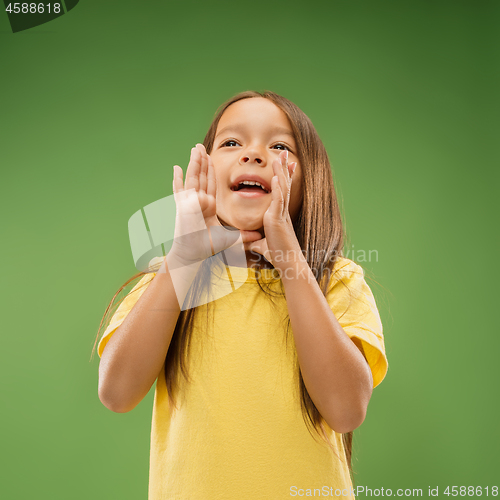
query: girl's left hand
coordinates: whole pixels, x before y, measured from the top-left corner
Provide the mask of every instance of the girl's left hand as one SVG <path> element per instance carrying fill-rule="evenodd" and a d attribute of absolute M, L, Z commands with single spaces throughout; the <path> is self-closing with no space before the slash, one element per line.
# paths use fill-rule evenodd
<path fill-rule="evenodd" d="M 287 163 L 288 151 L 280 152 L 278 157 L 272 164 L 275 175 L 272 179 L 272 201 L 263 218 L 265 237 L 253 242 L 245 243 L 245 249 L 253 251 L 262 255 L 275 267 L 283 271 L 293 262 L 297 260 L 298 253 L 303 254 L 295 233 L 289 211 L 289 204 L 293 173 L 296 167 L 296 162 Z"/>

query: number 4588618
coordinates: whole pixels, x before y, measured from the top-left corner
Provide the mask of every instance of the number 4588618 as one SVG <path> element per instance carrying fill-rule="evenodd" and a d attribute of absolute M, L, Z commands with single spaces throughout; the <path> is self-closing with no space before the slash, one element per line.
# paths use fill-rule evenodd
<path fill-rule="evenodd" d="M 443 493 L 449 496 L 482 496 L 483 494 L 486 496 L 498 496 L 498 486 L 494 486 L 490 487 L 486 486 L 485 487 L 477 486 L 476 487 L 472 486 L 447 486 Z"/>
<path fill-rule="evenodd" d="M 50 2 L 46 4 L 42 3 L 11 3 L 6 7 L 6 11 L 10 13 L 21 13 L 25 14 L 29 13 L 33 14 L 38 13 L 43 13 L 46 11 L 49 13 L 61 13 L 61 3 L 55 3 L 51 4 Z"/>

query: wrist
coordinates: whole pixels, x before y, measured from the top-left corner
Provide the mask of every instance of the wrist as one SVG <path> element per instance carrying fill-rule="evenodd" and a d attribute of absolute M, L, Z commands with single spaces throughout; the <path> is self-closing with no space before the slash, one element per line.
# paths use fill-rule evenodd
<path fill-rule="evenodd" d="M 307 281 L 308 283 L 314 280 L 314 277 L 308 264 L 305 260 L 297 260 L 293 262 L 289 262 L 284 266 L 280 266 L 279 271 L 281 280 L 286 288 L 287 283 L 301 281 Z"/>
<path fill-rule="evenodd" d="M 176 252 L 169 252 L 165 258 L 165 262 L 167 263 L 169 270 L 174 270 L 184 268 L 194 269 L 194 268 L 198 269 L 204 261 L 205 259 L 190 260 L 183 257 Z"/>

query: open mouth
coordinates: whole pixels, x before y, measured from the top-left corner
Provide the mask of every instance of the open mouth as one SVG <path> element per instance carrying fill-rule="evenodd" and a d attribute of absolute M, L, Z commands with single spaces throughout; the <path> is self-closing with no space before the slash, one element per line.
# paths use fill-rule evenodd
<path fill-rule="evenodd" d="M 244 181 L 230 188 L 233 191 L 237 191 L 253 193 L 270 193 L 270 191 L 268 190 L 258 182 L 250 181 Z"/>

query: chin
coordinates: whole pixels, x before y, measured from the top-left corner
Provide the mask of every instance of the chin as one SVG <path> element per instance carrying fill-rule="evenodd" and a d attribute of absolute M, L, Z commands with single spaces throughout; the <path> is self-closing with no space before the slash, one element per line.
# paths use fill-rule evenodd
<path fill-rule="evenodd" d="M 263 221 L 261 220 L 262 221 L 247 222 L 243 222 L 239 224 L 238 229 L 242 230 L 251 231 L 257 231 L 261 232 L 262 235 L 264 230 L 263 225 Z"/>
<path fill-rule="evenodd" d="M 230 222 L 226 222 L 219 216 L 219 220 L 222 225 L 233 227 L 240 230 L 251 231 L 259 231 L 262 235 L 264 230 L 263 225 L 263 218 L 259 219 L 250 219 L 252 220 L 246 219 L 247 220 L 237 219 L 233 218 Z"/>
<path fill-rule="evenodd" d="M 261 229 L 263 229 L 263 227 L 262 223 L 252 223 L 250 224 L 241 224 L 241 230 L 253 231 L 257 231 Z"/>

